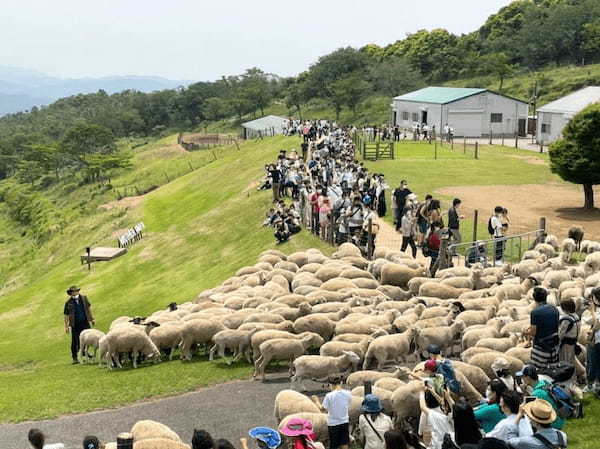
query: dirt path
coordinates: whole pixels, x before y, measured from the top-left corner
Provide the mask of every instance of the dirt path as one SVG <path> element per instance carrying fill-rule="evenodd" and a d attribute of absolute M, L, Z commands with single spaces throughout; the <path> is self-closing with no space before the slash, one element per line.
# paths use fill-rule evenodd
<path fill-rule="evenodd" d="M 376 238 L 375 245 L 377 247 L 384 247 L 396 251 L 400 250 L 402 242 L 402 235 L 395 230 L 394 226 L 382 220 L 379 220 L 380 227 L 379 232 Z M 426 265 L 429 265 L 429 260 L 423 256 L 420 249 L 417 250 L 417 260 L 422 261 L 426 261 Z M 405 253 L 410 255 L 411 251 L 409 246 L 405 252 Z"/>
<path fill-rule="evenodd" d="M 540 185 L 505 186 L 473 186 L 451 187 L 437 190 L 436 193 L 462 199 L 462 209 L 466 216 L 472 216 L 474 210 L 479 209 L 479 225 L 484 227 L 496 204 L 508 209 L 512 221 L 510 231 L 511 235 L 537 229 L 540 217 L 546 217 L 548 232 L 556 235 L 561 239 L 566 237 L 569 227 L 576 224 L 582 226 L 586 232 L 586 238 L 600 239 L 600 210 L 585 211 L 581 207 L 583 200 L 583 193 L 581 187 L 556 184 Z M 600 193 L 600 187 L 595 190 L 596 196 Z"/>

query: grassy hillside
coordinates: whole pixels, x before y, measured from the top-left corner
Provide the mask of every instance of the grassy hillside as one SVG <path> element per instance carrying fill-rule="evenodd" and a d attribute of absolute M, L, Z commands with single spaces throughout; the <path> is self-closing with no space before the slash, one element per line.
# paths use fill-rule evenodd
<path fill-rule="evenodd" d="M 69 337 L 64 334 L 62 312 L 67 285 L 79 284 L 93 303 L 98 328 L 105 331 L 113 319 L 121 315 L 146 314 L 165 307 L 171 301 L 181 302 L 193 299 L 200 292 L 230 277 L 239 267 L 254 263 L 259 252 L 273 246 L 274 240 L 271 231 L 260 226 L 270 199 L 270 192 L 256 192 L 254 182 L 260 178 L 264 164 L 274 159 L 279 149 L 294 147 L 298 141 L 289 137 L 243 143 L 239 152 L 234 146 L 209 152 L 183 153 L 174 146 L 172 137 L 136 149 L 135 169 L 114 179 L 115 189 L 141 190 L 163 184 L 140 200 L 127 199 L 129 210 L 114 204 L 109 208 L 97 207 L 115 199 L 115 190 L 91 196 L 87 186 L 60 197 L 59 190 L 47 193 L 64 207 L 80 208 L 84 211 L 45 246 L 19 248 L 19 229 L 2 217 L 0 231 L 4 237 L 0 253 L 8 252 L 17 264 L 3 274 L 6 290 L 0 298 L 0 395 L 3 405 L 0 409 L 0 421 L 16 421 L 54 416 L 121 404 L 152 396 L 189 390 L 208 383 L 249 375 L 249 366 L 228 367 L 203 361 L 188 363 L 175 361 L 141 369 L 112 372 L 93 366 L 70 366 Z M 116 232 L 131 226 L 142 219 L 147 227 L 145 238 L 133 246 L 127 255 L 108 263 L 95 263 L 90 271 L 79 263 L 79 255 L 89 243 L 114 246 Z M 313 246 L 330 250 L 304 231 L 282 247 L 286 251 Z M 168 183 L 165 178 L 186 173 Z M 195 167 L 205 165 L 191 172 L 188 163 Z"/>
<path fill-rule="evenodd" d="M 570 66 L 546 69 L 538 72 L 520 73 L 506 79 L 503 86 L 503 93 L 528 101 L 532 94 L 536 77 L 538 81 L 538 107 L 586 86 L 600 85 L 600 64 L 582 66 Z M 482 87 L 497 91 L 499 90 L 499 78 L 490 76 L 477 77 L 449 82 L 448 85 L 459 87 Z"/>

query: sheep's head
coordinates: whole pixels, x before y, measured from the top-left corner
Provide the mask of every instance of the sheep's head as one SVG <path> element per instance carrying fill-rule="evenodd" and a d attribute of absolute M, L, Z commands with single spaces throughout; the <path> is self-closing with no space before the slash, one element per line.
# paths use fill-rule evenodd
<path fill-rule="evenodd" d="M 374 339 L 379 337 L 382 336 L 389 335 L 389 333 L 384 329 L 376 327 L 372 327 L 370 328 L 371 332 L 370 336 Z"/>
<path fill-rule="evenodd" d="M 320 347 L 324 344 L 325 340 L 319 335 L 315 333 L 311 332 L 307 332 L 304 334 L 308 334 L 302 339 L 306 340 L 309 346 L 307 347 Z"/>
<path fill-rule="evenodd" d="M 418 328 L 414 326 L 410 326 L 405 332 L 408 338 L 409 342 L 412 342 L 418 335 Z"/>
<path fill-rule="evenodd" d="M 464 321 L 460 320 L 456 320 L 452 325 L 451 328 L 454 335 L 459 335 L 463 333 L 466 328 L 466 325 Z"/>
<path fill-rule="evenodd" d="M 357 367 L 360 362 L 360 357 L 355 353 L 351 351 L 343 351 L 343 353 L 342 357 L 343 357 L 355 368 Z"/>
<path fill-rule="evenodd" d="M 395 371 L 393 374 L 394 377 L 400 380 L 407 381 L 411 372 L 408 368 L 400 366 L 397 366 Z"/>
<path fill-rule="evenodd" d="M 312 306 L 307 302 L 303 302 L 298 306 L 298 310 L 301 316 L 307 315 L 311 313 L 312 311 Z"/>

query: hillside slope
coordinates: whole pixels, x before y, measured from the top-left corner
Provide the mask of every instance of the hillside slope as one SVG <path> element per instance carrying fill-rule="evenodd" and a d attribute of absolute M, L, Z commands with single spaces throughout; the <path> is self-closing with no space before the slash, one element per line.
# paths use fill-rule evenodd
<path fill-rule="evenodd" d="M 130 402 L 152 396 L 189 390 L 216 380 L 222 381 L 247 375 L 250 367 L 243 364 L 233 367 L 201 361 L 190 363 L 175 361 L 141 369 L 112 372 L 93 366 L 70 366 L 69 337 L 64 334 L 62 313 L 66 287 L 77 283 L 91 300 L 99 329 L 106 330 L 113 319 L 122 315 L 144 315 L 165 307 L 172 301 L 182 302 L 194 299 L 197 294 L 229 277 L 240 267 L 254 262 L 258 253 L 275 245 L 271 230 L 260 227 L 271 197 L 269 192 L 256 192 L 255 183 L 262 175 L 264 164 L 275 159 L 279 149 L 298 145 L 297 139 L 281 138 L 243 143 L 239 152 L 234 146 L 215 151 L 219 159 L 168 183 L 141 198 L 112 202 L 109 208 L 101 208 L 72 222 L 48 244 L 19 255 L 22 265 L 10 271 L 10 279 L 19 286 L 0 296 L 0 395 L 3 405 L 0 411 L 0 421 L 18 421 L 78 412 Z M 113 244 L 115 231 L 131 226 L 142 219 L 148 228 L 144 239 L 132 247 L 127 255 L 108 263 L 95 263 L 90 271 L 79 263 L 79 253 L 91 241 L 97 240 L 101 244 Z M 112 181 L 116 185 L 152 181 L 151 176 L 162 176 L 160 170 L 173 147 L 152 144 L 139 150 L 135 170 Z M 285 252 L 313 246 L 331 251 L 305 231 L 281 247 Z M 211 152 L 196 152 L 191 157 L 211 157 Z M 32 277 L 29 268 L 36 271 Z"/>

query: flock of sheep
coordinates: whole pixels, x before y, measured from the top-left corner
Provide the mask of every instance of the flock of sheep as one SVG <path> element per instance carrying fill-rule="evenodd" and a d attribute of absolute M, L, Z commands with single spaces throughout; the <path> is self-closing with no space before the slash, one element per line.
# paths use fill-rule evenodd
<path fill-rule="evenodd" d="M 288 362 L 293 390 L 284 390 L 276 397 L 275 416 L 281 423 L 292 415 L 312 420 L 320 440 L 327 441 L 327 418 L 308 397 L 296 391 L 307 380 L 323 380 L 335 374 L 344 375 L 353 395 L 351 421 L 357 423 L 366 380 L 374 383 L 373 391 L 382 400 L 385 411 L 400 420 L 419 414 L 418 398 L 420 383 L 409 378 L 409 369 L 398 365 L 412 362 L 415 371 L 422 369 L 419 356 L 430 344 L 438 345 L 445 356 L 455 358 L 454 366 L 466 399 L 475 402 L 481 399 L 492 375 L 492 363 L 499 357 L 506 359 L 513 375 L 530 359 L 530 349 L 516 345 L 529 324 L 529 315 L 534 306 L 531 296 L 533 286 L 542 285 L 549 290 L 549 302 L 558 306 L 561 300 L 573 298 L 581 315 L 587 314 L 585 299 L 593 287 L 600 286 L 600 243 L 567 238 L 561 242 L 554 236 L 547 236 L 544 241 L 525 253 L 519 263 L 497 267 L 457 267 L 440 270 L 432 279 L 423 264 L 398 251 L 376 248 L 372 262 L 363 258 L 360 249 L 349 243 L 342 244 L 331 258 L 314 249 L 287 255 L 274 249 L 261 253 L 256 265 L 244 267 L 218 287 L 202 292 L 195 301 L 160 310 L 145 318 L 120 317 L 113 321 L 107 334 L 94 329 L 81 333 L 82 354 L 95 347 L 108 366 L 121 366 L 121 360 L 129 356 L 136 368 L 139 355 L 158 358 L 166 351 L 170 360 L 179 349 L 181 359 L 189 360 L 202 348 L 209 352 L 211 359 L 231 353 L 233 361 L 245 358 L 255 366 L 254 376 L 264 379 L 267 365 L 274 360 Z M 588 253 L 583 262 L 574 262 L 573 256 L 577 249 Z M 583 325 L 579 341 L 585 344 L 590 327 Z M 578 375 L 584 375 L 583 364 L 576 366 Z M 585 351 L 578 357 L 585 361 Z"/>

